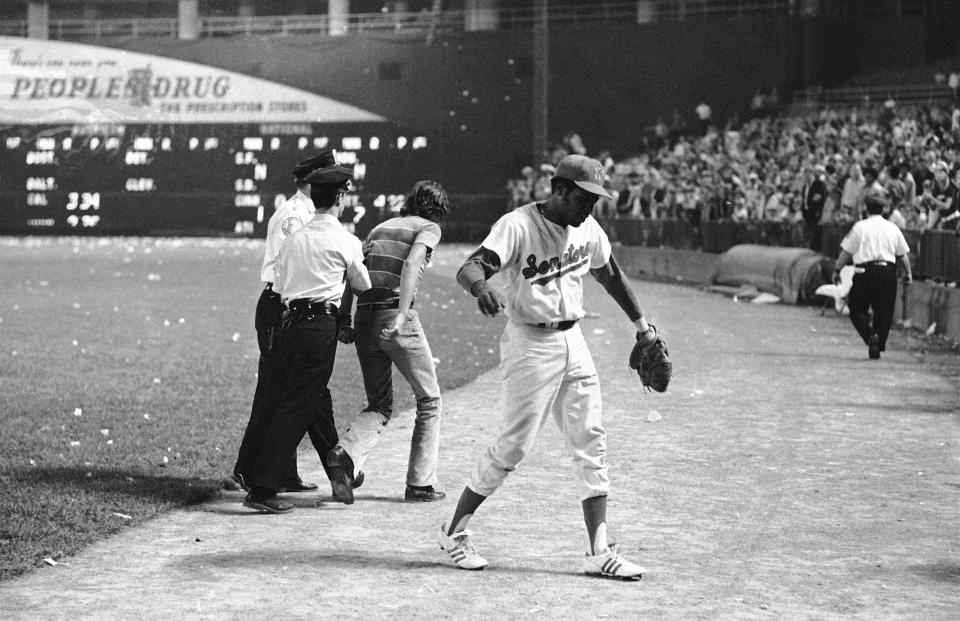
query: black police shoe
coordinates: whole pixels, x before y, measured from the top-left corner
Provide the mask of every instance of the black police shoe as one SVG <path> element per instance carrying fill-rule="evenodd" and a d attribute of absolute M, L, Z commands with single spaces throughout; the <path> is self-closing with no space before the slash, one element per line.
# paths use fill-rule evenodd
<path fill-rule="evenodd" d="M 256 495 L 251 492 L 246 497 L 243 504 L 246 507 L 258 510 L 259 511 L 274 514 L 278 514 L 287 513 L 293 510 L 294 506 L 292 504 L 283 502 L 278 499 L 276 495 Z"/>
<path fill-rule="evenodd" d="M 294 493 L 315 491 L 319 488 L 317 484 L 305 483 L 301 480 L 297 480 L 283 483 L 277 493 Z"/>
<path fill-rule="evenodd" d="M 355 480 L 353 473 L 354 465 L 351 457 L 341 447 L 336 446 L 327 453 L 326 462 L 329 469 L 330 480 L 334 499 L 345 504 L 353 504 L 354 500 L 353 491 Z"/>
<path fill-rule="evenodd" d="M 407 485 L 405 491 L 405 502 L 431 502 L 440 500 L 446 497 L 446 493 L 435 490 L 433 486 L 415 486 Z"/>

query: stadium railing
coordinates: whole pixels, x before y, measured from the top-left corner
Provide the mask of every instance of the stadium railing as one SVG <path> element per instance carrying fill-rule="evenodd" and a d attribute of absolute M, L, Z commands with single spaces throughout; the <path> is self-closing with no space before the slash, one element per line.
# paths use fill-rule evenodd
<path fill-rule="evenodd" d="M 774 14 L 786 15 L 796 12 L 796 3 L 789 0 L 660 0 L 643 3 L 636 0 L 617 0 L 550 7 L 549 24 L 555 26 L 607 23 L 620 24 L 691 20 L 705 18 Z M 177 38 L 179 18 L 171 17 L 94 18 L 50 19 L 48 23 L 49 38 L 61 40 L 84 40 L 120 37 L 158 37 Z M 203 37 L 287 35 L 296 34 L 330 34 L 330 20 L 326 14 L 250 16 L 200 16 L 199 33 Z M 343 30 L 334 34 L 354 34 L 372 31 L 417 31 L 437 28 L 458 31 L 466 30 L 468 13 L 461 10 L 440 11 L 355 13 L 345 14 Z M 499 8 L 491 22 L 496 29 L 529 29 L 540 21 L 539 15 L 534 7 Z M 1 20 L 0 34 L 11 36 L 27 36 L 27 20 Z"/>
<path fill-rule="evenodd" d="M 892 84 L 888 85 L 823 88 L 815 87 L 793 92 L 793 104 L 799 106 L 822 106 L 841 107 L 862 105 L 866 103 L 880 103 L 892 97 L 897 105 L 941 103 L 952 99 L 951 89 L 944 85 L 928 84 Z"/>
<path fill-rule="evenodd" d="M 720 254 L 738 244 L 755 244 L 784 247 L 809 247 L 809 242 L 804 223 L 761 221 L 742 222 L 724 221 L 708 221 L 696 226 L 690 222 L 672 219 L 650 220 L 609 219 L 601 221 L 612 242 L 628 246 L 660 247 L 693 250 Z M 943 282 L 960 282 L 960 237 L 951 231 L 906 229 L 904 233 L 911 248 L 911 258 L 915 276 Z M 840 242 L 853 224 L 830 224 L 823 226 L 820 253 L 835 259 L 839 254 Z"/>

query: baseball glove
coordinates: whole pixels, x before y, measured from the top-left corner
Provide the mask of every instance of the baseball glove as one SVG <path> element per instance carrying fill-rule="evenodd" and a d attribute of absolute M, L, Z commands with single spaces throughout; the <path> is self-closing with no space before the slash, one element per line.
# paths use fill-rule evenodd
<path fill-rule="evenodd" d="M 668 351 L 665 343 L 655 328 L 651 325 L 653 333 L 653 340 L 642 339 L 641 334 L 637 333 L 637 340 L 630 354 L 629 363 L 630 368 L 636 370 L 644 387 L 659 392 L 665 392 L 672 375 L 672 363 L 668 356 Z"/>

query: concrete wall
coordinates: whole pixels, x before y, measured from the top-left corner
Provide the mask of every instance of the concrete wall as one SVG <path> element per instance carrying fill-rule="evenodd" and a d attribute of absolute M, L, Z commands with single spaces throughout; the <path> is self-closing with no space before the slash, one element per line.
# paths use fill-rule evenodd
<path fill-rule="evenodd" d="M 650 248 L 631 246 L 618 246 L 613 249 L 617 260 L 628 276 L 636 278 L 652 278 L 687 283 L 710 284 L 720 255 L 696 251 Z M 914 282 L 909 286 L 906 297 L 907 317 L 914 328 L 925 330 L 936 321 L 935 333 L 960 340 L 960 290 L 936 283 Z M 901 289 L 894 316 L 898 322 L 903 317 L 903 298 Z"/>

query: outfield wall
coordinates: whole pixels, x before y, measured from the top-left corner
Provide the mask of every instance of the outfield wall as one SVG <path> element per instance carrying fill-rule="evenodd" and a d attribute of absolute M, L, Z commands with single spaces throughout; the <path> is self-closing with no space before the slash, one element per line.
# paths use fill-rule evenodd
<path fill-rule="evenodd" d="M 711 284 L 721 255 L 692 250 L 663 249 L 632 246 L 619 246 L 614 249 L 615 256 L 626 274 L 634 278 L 652 278 L 689 284 L 706 285 Z M 907 298 L 907 317 L 914 327 L 925 330 L 936 321 L 935 333 L 960 340 L 960 290 L 937 283 L 927 282 L 914 282 L 909 287 Z M 903 300 L 901 287 L 894 316 L 899 320 L 903 317 Z"/>

